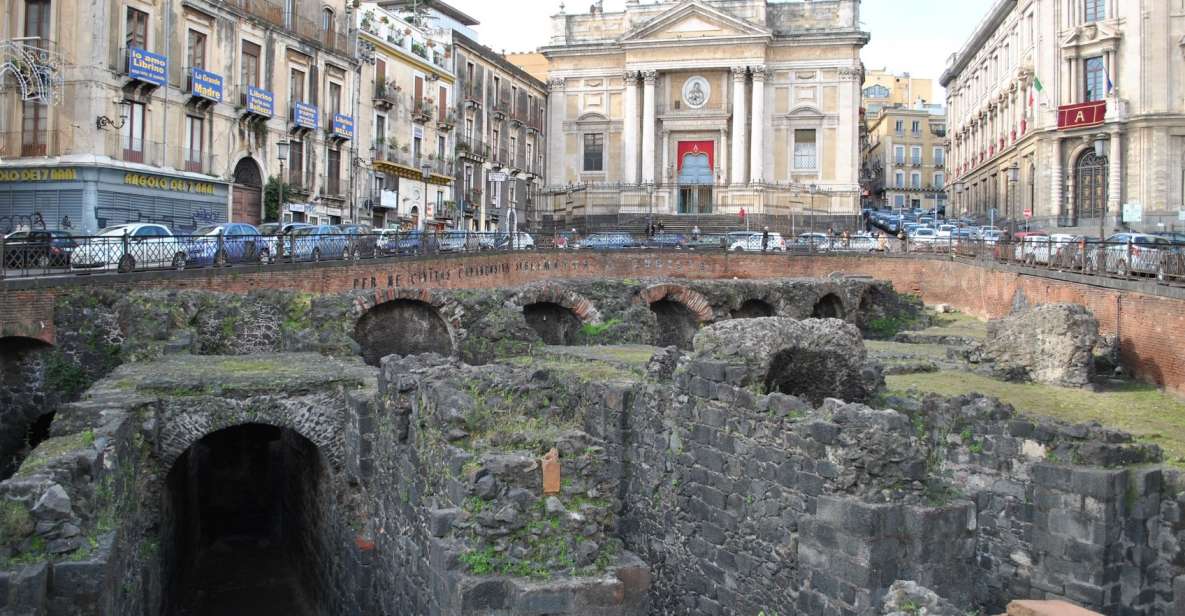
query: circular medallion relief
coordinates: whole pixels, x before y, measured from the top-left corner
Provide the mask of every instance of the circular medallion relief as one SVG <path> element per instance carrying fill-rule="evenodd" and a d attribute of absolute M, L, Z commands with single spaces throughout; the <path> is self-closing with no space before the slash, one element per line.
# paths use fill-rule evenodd
<path fill-rule="evenodd" d="M 698 109 L 703 107 L 709 99 L 711 91 L 709 82 L 704 78 L 700 76 L 693 76 L 684 83 L 682 90 L 682 100 L 687 107 L 694 109 Z"/>

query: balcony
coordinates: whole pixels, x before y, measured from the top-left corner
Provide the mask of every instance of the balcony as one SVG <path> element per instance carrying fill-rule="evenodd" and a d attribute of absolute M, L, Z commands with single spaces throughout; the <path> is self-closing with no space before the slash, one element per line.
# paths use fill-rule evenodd
<path fill-rule="evenodd" d="M 310 183 L 305 173 L 300 168 L 292 168 L 287 171 L 288 181 L 285 190 L 291 191 L 295 194 L 308 195 L 310 191 Z"/>
<path fill-rule="evenodd" d="M 72 146 L 71 133 L 63 131 L 53 131 L 46 129 L 38 130 L 0 132 L 0 152 L 9 153 L 5 158 L 57 156 L 68 153 Z"/>
<path fill-rule="evenodd" d="M 471 136 L 457 136 L 456 149 L 460 156 L 478 162 L 484 162 L 490 157 L 490 146 L 481 140 Z"/>
<path fill-rule="evenodd" d="M 329 198 L 343 198 L 343 193 L 342 189 L 343 183 L 340 176 L 331 175 L 326 175 L 321 177 L 321 196 Z"/>
<path fill-rule="evenodd" d="M 494 102 L 492 109 L 495 120 L 505 120 L 511 108 L 509 97 L 499 98 Z"/>
<path fill-rule="evenodd" d="M 398 95 L 401 89 L 394 81 L 389 81 L 385 82 L 376 82 L 372 98 L 375 108 L 379 110 L 390 110 L 398 104 Z"/>
<path fill-rule="evenodd" d="M 472 109 L 477 109 L 482 107 L 482 94 L 480 89 L 473 83 L 468 83 L 465 89 L 464 99 L 466 107 Z"/>
<path fill-rule="evenodd" d="M 456 114 L 450 110 L 445 113 L 443 117 L 439 118 L 437 125 L 440 130 L 449 131 L 455 127 L 456 123 Z"/>
<path fill-rule="evenodd" d="M 507 148 L 498 148 L 498 149 L 494 159 L 495 164 L 503 166 L 509 166 L 510 162 L 509 160 Z"/>
<path fill-rule="evenodd" d="M 428 123 L 432 118 L 434 105 L 432 99 L 423 98 L 414 103 L 411 115 L 413 121 L 421 123 Z"/>
<path fill-rule="evenodd" d="M 464 192 L 464 199 L 466 206 L 466 210 L 467 214 L 480 206 L 482 202 L 482 191 L 477 189 L 471 189 Z"/>

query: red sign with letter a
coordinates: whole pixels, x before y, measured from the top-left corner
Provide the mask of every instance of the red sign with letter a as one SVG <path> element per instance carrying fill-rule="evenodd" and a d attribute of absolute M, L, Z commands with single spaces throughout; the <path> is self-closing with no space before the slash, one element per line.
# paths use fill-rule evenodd
<path fill-rule="evenodd" d="M 1071 105 L 1065 105 L 1058 108 L 1058 129 L 1063 130 L 1093 126 L 1103 124 L 1106 113 L 1106 100 Z"/>

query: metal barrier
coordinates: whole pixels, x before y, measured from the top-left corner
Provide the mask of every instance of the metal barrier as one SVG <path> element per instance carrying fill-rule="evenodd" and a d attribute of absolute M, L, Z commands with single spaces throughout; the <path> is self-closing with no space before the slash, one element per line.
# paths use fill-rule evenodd
<path fill-rule="evenodd" d="M 544 237 L 521 232 L 516 234 L 451 231 L 377 231 L 369 233 L 318 234 L 306 228 L 281 236 L 249 235 L 139 235 L 75 236 L 37 230 L 9 238 L 0 237 L 0 278 L 47 277 L 156 270 L 266 266 L 272 264 L 411 257 L 430 255 L 537 249 L 596 251 L 633 250 L 723 251 L 793 255 L 878 255 L 896 257 L 919 254 L 997 263 L 1115 278 L 1154 280 L 1164 284 L 1185 284 L 1185 245 L 1165 243 L 1150 244 L 1112 243 L 1080 238 L 1061 242 L 1044 237 L 1030 237 L 1011 242 L 957 238 L 906 238 L 857 236 L 846 238 L 814 234 L 788 240 L 776 233 L 744 232 L 694 235 L 662 232 L 652 235 L 613 232 L 577 237 L 567 233 Z"/>

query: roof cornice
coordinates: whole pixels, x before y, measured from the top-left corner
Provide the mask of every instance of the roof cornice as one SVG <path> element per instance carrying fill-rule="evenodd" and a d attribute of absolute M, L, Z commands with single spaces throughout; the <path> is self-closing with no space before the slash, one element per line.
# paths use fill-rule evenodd
<path fill-rule="evenodd" d="M 962 72 L 974 57 L 976 52 L 986 43 L 1017 5 L 1017 0 L 998 0 L 995 5 L 976 29 L 966 45 L 957 53 L 954 63 L 945 70 L 939 80 L 940 85 L 944 88 Z"/>

